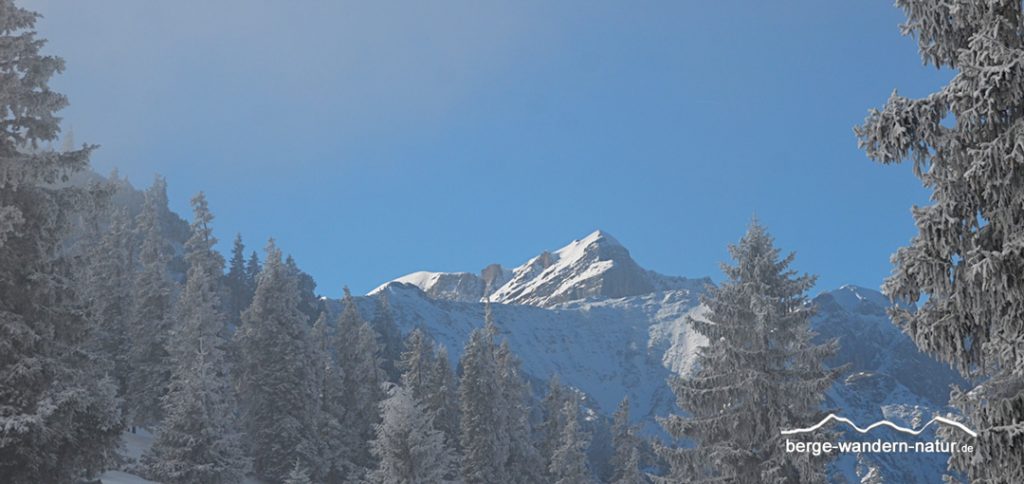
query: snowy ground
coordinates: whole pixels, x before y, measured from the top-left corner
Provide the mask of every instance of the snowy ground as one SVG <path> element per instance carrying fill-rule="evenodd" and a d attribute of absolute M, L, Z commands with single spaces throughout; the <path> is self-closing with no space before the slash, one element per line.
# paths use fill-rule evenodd
<path fill-rule="evenodd" d="M 122 436 L 123 447 L 122 451 L 122 455 L 129 459 L 129 465 L 133 464 L 138 461 L 139 457 L 151 446 L 153 441 L 153 436 L 151 432 L 140 428 L 135 433 L 127 432 Z M 104 484 L 160 484 L 160 483 L 142 478 L 128 472 L 116 470 L 111 470 L 104 473 L 100 476 L 100 481 Z M 265 484 L 260 481 L 250 477 L 244 480 L 242 484 Z"/>
<path fill-rule="evenodd" d="M 124 456 L 129 459 L 130 463 L 137 462 L 139 458 L 152 444 L 153 436 L 149 431 L 139 428 L 136 433 L 126 432 L 122 437 L 123 448 L 122 451 Z M 123 471 L 112 470 L 106 472 L 100 476 L 100 480 L 105 484 L 145 484 L 154 482 Z"/>
<path fill-rule="evenodd" d="M 134 475 L 119 471 L 109 471 L 100 476 L 101 482 L 105 484 L 144 484 L 153 483 L 153 482 Z"/>

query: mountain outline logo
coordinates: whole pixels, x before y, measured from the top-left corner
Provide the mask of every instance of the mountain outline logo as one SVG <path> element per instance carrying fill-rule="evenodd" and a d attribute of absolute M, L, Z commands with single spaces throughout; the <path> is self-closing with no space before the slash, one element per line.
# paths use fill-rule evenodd
<path fill-rule="evenodd" d="M 897 431 L 911 435 L 917 436 L 934 423 L 939 423 L 952 426 L 961 430 L 972 437 L 976 437 L 978 433 L 959 422 L 940 416 L 935 416 L 920 428 L 915 430 L 911 428 L 903 427 L 887 420 L 880 420 L 869 425 L 865 428 L 859 427 L 850 419 L 830 413 L 816 424 L 811 427 L 781 430 L 781 435 L 790 435 L 813 432 L 829 422 L 834 421 L 844 423 L 860 434 L 865 434 L 876 428 L 883 426 L 889 427 Z"/>

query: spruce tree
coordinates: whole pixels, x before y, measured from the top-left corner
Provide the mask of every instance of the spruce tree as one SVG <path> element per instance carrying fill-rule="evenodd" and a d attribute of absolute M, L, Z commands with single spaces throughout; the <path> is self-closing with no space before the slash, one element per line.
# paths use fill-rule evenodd
<path fill-rule="evenodd" d="M 611 431 L 612 446 L 614 452 L 611 462 L 613 482 L 633 482 L 640 483 L 644 482 L 640 469 L 639 454 L 639 438 L 636 434 L 636 429 L 630 424 L 630 404 L 627 396 L 620 403 L 618 408 L 613 417 L 613 423 Z"/>
<path fill-rule="evenodd" d="M 552 375 L 548 382 L 547 391 L 541 403 L 542 418 L 543 418 L 540 430 L 540 451 L 544 459 L 544 470 L 550 469 L 551 459 L 559 444 L 564 426 L 563 409 L 570 396 L 560 382 L 560 378 L 557 373 Z"/>
<path fill-rule="evenodd" d="M 103 371 L 112 376 L 122 394 L 127 387 L 129 368 L 127 352 L 131 342 L 129 335 L 131 313 L 133 308 L 131 283 L 134 277 L 134 250 L 130 222 L 126 211 L 122 208 L 115 209 L 105 208 L 111 212 L 109 226 L 89 250 L 85 277 L 79 282 L 83 296 L 89 304 L 90 317 L 98 323 L 92 340 Z"/>
<path fill-rule="evenodd" d="M 310 474 L 320 482 L 330 484 L 344 482 L 345 477 L 359 474 L 350 460 L 350 448 L 354 445 L 361 445 L 344 426 L 347 414 L 345 406 L 348 392 L 345 388 L 341 372 L 332 355 L 333 351 L 326 313 L 321 313 L 313 328 L 312 337 L 313 355 L 317 385 L 316 402 L 317 406 L 316 419 L 316 432 L 319 456 L 317 465 Z"/>
<path fill-rule="evenodd" d="M 346 390 L 342 404 L 345 409 L 345 415 L 341 425 L 350 433 L 347 459 L 366 472 L 376 466 L 368 444 L 375 436 L 375 425 L 380 422 L 380 403 L 384 398 L 383 385 L 385 381 L 379 358 L 381 349 L 376 332 L 362 318 L 349 291 L 345 288 L 343 303 L 344 308 L 338 320 L 334 342 L 334 346 L 342 379 L 342 387 Z"/>
<path fill-rule="evenodd" d="M 175 364 L 172 381 L 163 402 L 166 417 L 161 424 L 153 445 L 142 457 L 145 474 L 153 479 L 170 484 L 233 483 L 241 482 L 249 468 L 238 438 L 234 410 L 234 404 L 224 350 L 227 320 L 220 299 L 220 281 L 224 260 L 212 249 L 216 242 L 209 223 L 214 219 L 201 192 L 192 199 L 194 214 L 190 237 L 185 245 L 188 267 L 185 287 L 176 307 L 175 316 L 177 324 L 171 343 L 171 351 Z"/>
<path fill-rule="evenodd" d="M 386 291 L 382 291 L 376 297 L 376 310 L 371 325 L 380 336 L 381 352 L 381 366 L 388 381 L 393 382 L 399 382 L 401 371 L 398 367 L 398 363 L 401 358 L 403 350 L 403 344 L 401 332 L 395 322 L 391 309 Z"/>
<path fill-rule="evenodd" d="M 459 403 L 456 378 L 451 366 L 447 350 L 444 346 L 440 346 L 437 350 L 430 376 L 431 378 L 429 388 L 425 400 L 426 407 L 433 415 L 436 428 L 444 433 L 449 447 L 458 452 L 459 448 Z"/>
<path fill-rule="evenodd" d="M 820 346 L 811 343 L 810 318 L 812 311 L 805 294 L 814 282 L 814 276 L 798 275 L 789 267 L 795 257 L 792 253 L 782 259 L 770 235 L 755 220 L 737 245 L 730 246 L 729 251 L 736 264 L 721 266 L 727 279 L 720 287 L 708 289 L 700 301 L 709 308 L 707 320 L 689 319 L 687 324 L 710 341 L 697 354 L 698 373 L 687 379 L 676 378 L 671 383 L 680 407 L 690 413 L 690 418 L 674 415 L 662 421 L 664 427 L 673 437 L 694 439 L 698 447 L 690 449 L 662 449 L 662 454 L 671 464 L 670 483 L 682 479 L 693 481 L 729 480 L 748 483 L 767 482 L 819 482 L 825 479 L 825 463 L 806 454 L 785 452 L 781 429 L 810 425 L 823 417 L 819 409 L 825 392 L 837 375 L 837 370 L 825 371 L 820 363 L 836 350 L 835 341 Z"/>
<path fill-rule="evenodd" d="M 146 191 L 143 209 L 137 218 L 136 230 L 142 237 L 139 258 L 142 270 L 136 274 L 133 282 L 134 292 L 129 335 L 131 340 L 127 358 L 129 372 L 125 397 L 131 425 L 152 426 L 163 418 L 161 403 L 169 384 L 173 365 L 168 348 L 170 333 L 173 322 L 172 316 L 174 287 L 168 272 L 168 263 L 171 258 L 171 249 L 161 231 L 160 215 L 167 207 L 166 182 L 157 176 L 152 186 Z"/>
<path fill-rule="evenodd" d="M 628 458 L 621 464 L 620 472 L 616 473 L 611 483 L 614 484 L 643 484 L 649 481 L 646 474 L 641 469 L 640 450 L 637 446 L 633 446 L 628 453 Z"/>
<path fill-rule="evenodd" d="M 554 484 L 584 484 L 593 481 L 587 465 L 586 450 L 589 444 L 589 438 L 581 426 L 579 420 L 580 407 L 577 398 L 571 398 L 566 402 L 562 412 L 562 418 L 565 423 L 557 446 L 552 454 L 549 473 Z"/>
<path fill-rule="evenodd" d="M 257 283 L 259 274 L 260 274 L 262 267 L 259 257 L 256 251 L 252 251 L 246 263 L 245 272 L 246 279 L 250 292 L 254 293 Z"/>
<path fill-rule="evenodd" d="M 506 482 L 505 468 L 508 452 L 503 423 L 505 417 L 501 408 L 502 391 L 500 385 L 500 378 L 495 357 L 494 333 L 488 309 L 487 316 L 487 326 L 473 330 L 466 344 L 461 362 L 462 375 L 459 388 L 460 408 L 460 441 L 462 453 L 461 474 L 466 484 Z"/>
<path fill-rule="evenodd" d="M 1024 339 L 1024 253 L 1021 243 L 1024 233 L 1024 152 L 1021 148 L 1021 131 L 1024 124 L 1024 14 L 1021 2 L 1006 0 L 985 2 L 897 0 L 908 17 L 902 31 L 917 38 L 923 62 L 955 72 L 948 84 L 922 99 L 909 99 L 894 92 L 882 110 L 871 110 L 864 124 L 855 130 L 861 147 L 871 159 L 884 164 L 911 162 L 915 173 L 932 192 L 930 205 L 911 209 L 919 234 L 893 255 L 894 271 L 882 289 L 891 299 L 924 303 L 915 311 L 896 306 L 890 311 L 894 322 L 912 337 L 920 349 L 958 368 L 962 374 L 978 383 L 971 391 L 955 390 L 950 401 L 970 420 L 968 424 L 979 435 L 972 441 L 977 452 L 951 454 L 949 468 L 965 473 L 970 482 L 1024 482 L 1024 354 L 1021 344 Z M 952 428 L 942 430 L 952 440 L 962 441 L 965 436 Z"/>
<path fill-rule="evenodd" d="M 533 431 L 530 419 L 531 408 L 530 403 L 530 391 L 522 374 L 520 361 L 512 352 L 506 339 L 500 345 L 496 354 L 497 367 L 501 388 L 501 406 L 504 411 L 503 419 L 508 447 L 508 455 L 505 462 L 505 473 L 509 483 L 530 484 L 543 481 L 544 476 L 544 460 L 533 443 Z"/>
<path fill-rule="evenodd" d="M 236 234 L 233 244 L 231 257 L 228 267 L 228 271 L 225 277 L 229 298 L 226 305 L 227 315 L 234 324 L 240 320 L 240 314 L 250 304 L 254 287 L 251 283 L 246 268 L 246 262 L 244 254 L 245 247 L 240 234 Z"/>
<path fill-rule="evenodd" d="M 322 303 L 315 293 L 316 284 L 313 278 L 299 268 L 293 257 L 289 255 L 285 261 L 285 266 L 295 280 L 299 295 L 299 303 L 298 308 L 306 317 L 307 324 L 311 325 L 323 310 Z"/>
<path fill-rule="evenodd" d="M 390 396 L 381 403 L 382 415 L 382 422 L 376 426 L 376 437 L 372 444 L 373 453 L 378 462 L 378 466 L 369 476 L 369 482 L 384 484 L 450 483 L 449 478 L 454 460 L 452 450 L 446 446 L 444 434 L 435 428 L 431 415 L 411 394 L 408 389 L 397 386 L 392 388 Z"/>
<path fill-rule="evenodd" d="M 0 163 L 0 359 L 0 475 L 8 483 L 69 482 L 105 467 L 122 429 L 113 383 L 95 372 L 95 361 L 85 349 L 95 324 L 85 317 L 84 302 L 73 283 L 73 270 L 61 251 L 76 208 L 91 202 L 92 196 L 84 190 L 57 186 L 86 167 L 92 147 L 60 152 L 40 149 L 40 145 L 57 139 L 60 119 L 55 113 L 67 105 L 66 97 L 48 88 L 49 79 L 64 68 L 62 59 L 39 54 L 46 41 L 36 38 L 33 28 L 38 14 L 16 7 L 11 0 L 0 0 Z"/>
<path fill-rule="evenodd" d="M 269 480 L 282 480 L 286 478 L 297 459 L 310 467 L 317 462 L 315 441 L 315 377 L 305 316 L 298 308 L 300 297 L 294 275 L 285 267 L 280 251 L 271 239 L 266 248 L 266 259 L 252 303 L 242 315 L 242 327 L 237 334 L 240 357 L 240 390 L 242 398 L 242 425 L 257 476 Z"/>
<path fill-rule="evenodd" d="M 405 350 L 401 354 L 397 367 L 401 372 L 401 383 L 417 401 L 425 402 L 434 382 L 432 373 L 434 369 L 434 354 L 433 345 L 428 336 L 421 329 L 417 328 L 410 332 L 405 341 Z"/>
<path fill-rule="evenodd" d="M 287 478 L 283 482 L 283 484 L 314 484 L 312 479 L 310 478 L 310 474 L 306 467 L 302 465 L 301 461 L 297 460 L 294 465 Z"/>

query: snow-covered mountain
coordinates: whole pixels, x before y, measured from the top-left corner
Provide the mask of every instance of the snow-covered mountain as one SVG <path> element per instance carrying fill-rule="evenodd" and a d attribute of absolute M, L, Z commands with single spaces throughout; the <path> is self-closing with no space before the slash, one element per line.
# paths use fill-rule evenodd
<path fill-rule="evenodd" d="M 833 367 L 849 365 L 847 372 L 828 392 L 826 405 L 835 412 L 863 426 L 884 419 L 909 428 L 919 428 L 936 414 L 948 415 L 953 410 L 947 407 L 950 385 L 967 386 L 966 382 L 953 370 L 920 352 L 909 338 L 891 323 L 885 311 L 890 302 L 879 291 L 848 285 L 815 297 L 814 302 L 818 310 L 813 326 L 822 339 L 837 338 L 841 348 L 828 364 Z M 851 482 L 941 482 L 947 456 L 943 454 L 886 454 L 842 455 L 833 467 Z M 880 438 L 893 441 L 934 440 L 934 431 L 930 430 L 916 438 L 882 429 L 863 436 L 843 428 L 843 439 L 873 441 Z"/>
<path fill-rule="evenodd" d="M 415 272 L 386 283 L 370 293 L 374 294 L 393 284 L 413 285 L 432 297 L 438 299 L 469 302 L 487 299 L 494 303 L 523 304 L 544 307 L 551 307 L 560 303 L 585 299 L 619 298 L 672 290 L 698 291 L 709 282 L 709 278 L 693 279 L 667 276 L 643 269 L 632 258 L 628 250 L 607 232 L 598 230 L 553 252 L 545 251 L 510 271 L 494 263 L 479 273 Z"/>
<path fill-rule="evenodd" d="M 673 374 L 685 377 L 693 371 L 697 347 L 708 343 L 687 324 L 687 317 L 701 317 L 704 310 L 698 298 L 711 279 L 665 276 L 638 266 L 625 247 L 607 232 L 597 231 L 556 251 L 544 252 L 510 271 L 495 264 L 478 273 L 415 272 L 384 284 L 357 301 L 364 317 L 374 317 L 374 296 L 386 291 L 397 323 L 404 333 L 419 326 L 448 348 L 455 363 L 470 332 L 483 324 L 484 300 L 490 300 L 499 330 L 522 360 L 525 371 L 538 382 L 557 373 L 563 382 L 587 394 L 590 407 L 609 414 L 624 396 L 629 396 L 633 414 L 648 435 L 663 435 L 655 419 L 677 410 L 667 381 Z M 827 406 L 856 421 L 869 423 L 884 418 L 909 425 L 946 409 L 950 384 L 963 384 L 955 372 L 919 352 L 909 338 L 890 323 L 884 309 L 890 304 L 879 291 L 853 286 L 844 286 L 813 298 L 818 311 L 812 323 L 820 338 L 838 338 L 842 349 L 827 363 L 834 367 L 849 365 L 847 371 L 828 393 Z M 851 481 L 903 482 L 936 479 L 944 468 L 944 455 L 890 457 L 882 455 L 845 455 L 835 466 L 836 475 Z"/>

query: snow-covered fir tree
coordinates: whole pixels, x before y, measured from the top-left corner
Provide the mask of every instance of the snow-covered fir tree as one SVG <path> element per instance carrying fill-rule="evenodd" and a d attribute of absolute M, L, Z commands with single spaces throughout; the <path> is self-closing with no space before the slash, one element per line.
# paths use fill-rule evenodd
<path fill-rule="evenodd" d="M 637 446 L 633 446 L 629 451 L 627 460 L 623 461 L 620 467 L 620 471 L 616 473 L 610 484 L 643 484 L 649 482 L 647 475 L 641 470 L 641 465 L 640 450 Z"/>
<path fill-rule="evenodd" d="M 79 282 L 82 294 L 89 305 L 90 316 L 97 324 L 92 341 L 102 369 L 114 379 L 121 394 L 127 386 L 129 369 L 126 349 L 130 347 L 129 322 L 133 306 L 131 284 L 134 272 L 134 247 L 130 221 L 125 209 L 108 207 L 104 210 L 111 212 L 109 225 L 88 252 L 84 278 Z"/>
<path fill-rule="evenodd" d="M 382 291 L 376 297 L 376 310 L 371 325 L 380 336 L 381 352 L 381 367 L 388 381 L 393 382 L 399 382 L 401 371 L 397 366 L 403 351 L 403 344 L 401 332 L 395 322 L 386 291 Z"/>
<path fill-rule="evenodd" d="M 251 279 L 247 271 L 244 252 L 245 248 L 241 235 L 237 233 L 233 243 L 232 252 L 225 278 L 228 296 L 225 306 L 227 316 L 235 323 L 239 321 L 241 312 L 249 306 L 255 288 L 254 279 Z"/>
<path fill-rule="evenodd" d="M 171 258 L 171 248 L 161 232 L 160 215 L 167 207 L 166 183 L 163 178 L 157 176 L 151 187 L 146 191 L 144 205 L 136 224 L 136 230 L 142 239 L 139 257 L 141 268 L 133 282 L 134 291 L 133 298 L 134 304 L 129 325 L 131 344 L 128 350 L 128 362 L 129 372 L 125 396 L 129 420 L 132 425 L 153 426 L 162 419 L 162 400 L 168 387 L 173 366 L 168 348 L 168 340 L 173 322 L 171 315 L 173 307 L 174 285 L 168 273 L 168 263 Z"/>
<path fill-rule="evenodd" d="M 317 385 L 316 400 L 316 433 L 319 459 L 316 467 L 309 473 L 321 483 L 331 484 L 344 482 L 345 477 L 359 475 L 358 471 L 350 460 L 350 447 L 363 445 L 355 437 L 351 431 L 343 426 L 347 413 L 345 406 L 348 392 L 343 386 L 341 371 L 334 360 L 331 335 L 327 323 L 327 313 L 322 313 L 313 326 L 312 337 L 313 357 Z"/>
<path fill-rule="evenodd" d="M 285 480 L 297 459 L 309 467 L 317 462 L 316 436 L 315 373 L 311 355 L 306 317 L 298 308 L 300 296 L 293 272 L 285 267 L 281 253 L 271 239 L 266 248 L 266 259 L 251 306 L 242 314 L 242 326 L 236 334 L 240 357 L 239 370 L 243 430 L 255 473 L 264 480 Z"/>
<path fill-rule="evenodd" d="M 495 356 L 494 331 L 487 308 L 487 326 L 472 331 L 466 344 L 461 362 L 461 379 L 459 387 L 460 410 L 460 441 L 462 454 L 461 469 L 462 479 L 468 484 L 506 482 L 505 466 L 508 454 L 508 443 L 504 426 L 505 412 L 502 408 L 502 392 L 499 372 Z"/>
<path fill-rule="evenodd" d="M 508 478 L 508 483 L 532 484 L 543 481 L 544 475 L 543 467 L 544 461 L 534 444 L 532 427 L 530 419 L 531 408 L 530 403 L 530 390 L 522 374 L 520 361 L 512 352 L 506 339 L 500 345 L 496 353 L 497 370 L 500 381 L 501 398 L 505 436 L 508 443 L 508 455 L 505 461 L 505 474 Z"/>
<path fill-rule="evenodd" d="M 434 369 L 434 350 L 432 341 L 421 329 L 417 328 L 410 332 L 405 341 L 405 350 L 402 352 L 397 366 L 401 373 L 401 383 L 417 401 L 426 402 L 434 381 L 432 373 Z"/>
<path fill-rule="evenodd" d="M 449 447 L 456 451 L 460 449 L 458 439 L 460 430 L 459 423 L 459 403 L 456 378 L 450 362 L 447 349 L 441 345 L 437 350 L 431 374 L 431 383 L 425 399 L 425 406 L 433 415 L 435 427 L 445 434 Z"/>
<path fill-rule="evenodd" d="M 541 403 L 542 421 L 539 431 L 540 437 L 540 452 L 544 459 L 544 470 L 550 469 L 551 459 L 560 442 L 565 422 L 563 418 L 563 409 L 569 397 L 567 391 L 562 385 L 557 373 L 552 375 L 548 382 L 546 393 Z"/>
<path fill-rule="evenodd" d="M 785 452 L 781 429 L 810 425 L 822 417 L 820 406 L 825 392 L 837 375 L 837 370 L 825 371 L 821 362 L 836 350 L 835 341 L 821 345 L 811 344 L 810 317 L 813 311 L 807 303 L 806 292 L 814 283 L 814 276 L 798 275 L 789 267 L 794 258 L 793 253 L 781 258 L 772 238 L 762 226 L 754 220 L 738 244 L 728 247 L 736 265 L 723 264 L 722 269 L 728 279 L 716 288 L 710 288 L 700 299 L 708 308 L 706 319 L 688 319 L 690 326 L 710 341 L 697 354 L 698 373 L 687 379 L 676 378 L 671 383 L 680 407 L 689 413 L 690 417 L 674 415 L 662 420 L 663 427 L 675 438 L 689 438 L 696 442 L 696 448 L 678 449 L 661 448 L 661 454 L 670 463 L 671 473 L 665 482 L 731 480 L 748 483 L 767 482 L 819 482 L 825 479 L 825 457 L 814 459 L 808 454 Z"/>
<path fill-rule="evenodd" d="M 84 317 L 84 303 L 73 285 L 74 273 L 60 250 L 76 208 L 90 202 L 91 194 L 75 188 L 58 188 L 58 184 L 86 167 L 92 147 L 60 152 L 40 149 L 41 145 L 57 139 L 60 119 L 55 113 L 67 105 L 66 97 L 49 89 L 48 81 L 65 66 L 60 58 L 39 54 L 44 42 L 33 30 L 38 14 L 18 7 L 10 0 L 0 0 L 0 370 L 0 477 L 7 483 L 72 482 L 105 466 L 122 429 L 114 384 L 96 372 L 95 361 L 85 349 L 95 324 Z"/>
<path fill-rule="evenodd" d="M 384 398 L 383 385 L 385 381 L 379 358 L 381 348 L 377 334 L 367 322 L 361 317 L 349 290 L 345 287 L 342 312 L 338 320 L 333 344 L 345 392 L 342 403 L 345 413 L 341 424 L 350 434 L 347 459 L 366 472 L 376 466 L 368 444 L 375 436 L 375 425 L 380 422 L 380 403 Z"/>
<path fill-rule="evenodd" d="M 636 433 L 636 428 L 630 424 L 630 403 L 627 396 L 620 403 L 618 408 L 613 417 L 611 432 L 612 447 L 614 453 L 610 462 L 612 469 L 612 482 L 619 483 L 641 483 L 646 482 L 640 469 L 640 440 Z"/>
<path fill-rule="evenodd" d="M 926 352 L 953 365 L 980 384 L 968 391 L 955 390 L 950 402 L 964 413 L 979 436 L 972 440 L 978 452 L 951 454 L 950 468 L 964 473 L 971 482 L 1024 482 L 1024 317 L 1024 250 L 1024 153 L 1020 143 L 1024 120 L 1024 19 L 1021 2 L 1008 0 L 987 2 L 900 0 L 895 3 L 908 14 L 903 31 L 917 38 L 923 62 L 955 72 L 946 86 L 925 97 L 913 100 L 893 93 L 882 110 L 871 110 L 863 126 L 856 129 L 860 145 L 873 160 L 887 164 L 912 161 L 914 172 L 932 192 L 930 205 L 911 210 L 919 233 L 893 256 L 894 270 L 882 289 L 890 298 L 923 303 L 915 312 L 898 306 L 892 310 L 893 320 Z M 962 441 L 965 435 L 949 429 L 948 438 Z"/>
<path fill-rule="evenodd" d="M 176 326 L 169 346 L 175 366 L 168 392 L 163 401 L 165 418 L 160 425 L 153 446 L 143 455 L 142 464 L 145 474 L 153 479 L 169 484 L 237 483 L 243 479 L 249 467 L 239 442 L 232 387 L 230 383 L 224 347 L 227 342 L 224 337 L 227 320 L 220 297 L 223 259 L 213 248 L 216 242 L 210 225 L 213 218 L 203 192 L 192 199 L 194 220 L 191 226 L 191 235 L 185 245 L 188 266 L 185 286 L 175 308 Z"/>
<path fill-rule="evenodd" d="M 247 282 L 254 292 L 256 287 L 259 275 L 262 269 L 262 265 L 256 251 L 252 251 L 246 263 L 245 270 L 245 274 Z"/>
<path fill-rule="evenodd" d="M 297 460 L 288 476 L 283 482 L 283 484 L 314 484 L 314 481 L 310 478 L 309 471 L 302 465 L 301 461 Z"/>
<path fill-rule="evenodd" d="M 564 424 L 559 442 L 552 455 L 549 470 L 549 474 L 554 484 L 585 484 L 593 481 L 587 462 L 587 456 L 586 451 L 589 444 L 589 435 L 582 429 L 579 419 L 580 410 L 578 398 L 570 398 L 565 404 L 562 413 Z"/>
<path fill-rule="evenodd" d="M 369 482 L 384 484 L 448 483 L 454 462 L 453 452 L 446 444 L 444 434 L 435 428 L 431 414 L 412 395 L 409 390 L 400 386 L 394 386 L 390 391 L 389 397 L 381 403 L 382 421 L 376 427 L 376 437 L 372 444 L 372 451 L 378 462 L 378 466 L 369 476 Z"/>
<path fill-rule="evenodd" d="M 299 301 L 298 308 L 306 317 L 307 324 L 311 326 L 323 310 L 322 303 L 315 293 L 316 284 L 314 279 L 308 274 L 301 270 L 292 256 L 290 254 L 285 260 L 285 266 L 295 280 L 299 295 Z"/>

